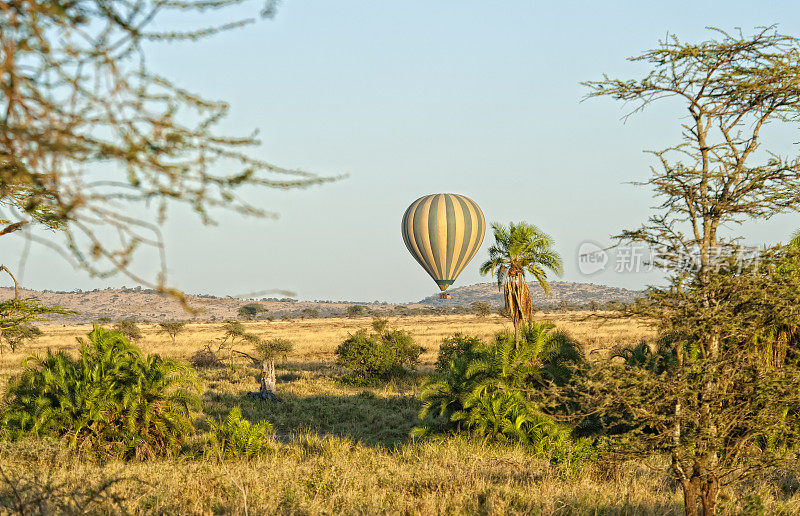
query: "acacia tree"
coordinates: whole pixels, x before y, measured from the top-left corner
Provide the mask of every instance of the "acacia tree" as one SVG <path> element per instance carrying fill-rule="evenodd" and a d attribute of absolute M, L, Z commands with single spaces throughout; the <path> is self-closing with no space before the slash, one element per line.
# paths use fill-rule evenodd
<path fill-rule="evenodd" d="M 553 239 L 533 225 L 522 222 L 516 224 L 511 222 L 507 228 L 498 223 L 492 225 L 495 241 L 489 250 L 489 259 L 480 266 L 481 275 L 490 274 L 496 276 L 498 287 L 504 294 L 505 307 L 514 325 L 515 341 L 519 346 L 519 324 L 524 321 L 530 322 L 533 315 L 533 307 L 530 296 L 530 292 L 526 279 L 526 272 L 530 273 L 538 282 L 546 294 L 549 294 L 549 286 L 547 282 L 547 269 L 555 272 L 560 275 L 562 271 L 562 258 L 553 248 Z"/>
<path fill-rule="evenodd" d="M 671 474 L 683 488 L 686 513 L 696 515 L 700 504 L 704 515 L 715 514 L 718 496 L 723 489 L 778 465 L 795 470 L 800 436 L 800 346 L 797 338 L 800 322 L 800 252 L 778 248 L 763 252 L 758 260 L 741 271 L 733 260 L 723 270 L 711 272 L 704 285 L 679 292 L 660 290 L 653 294 L 646 313 L 662 317 L 662 334 L 658 353 L 641 346 L 618 351 L 615 355 L 625 360 L 622 364 L 612 361 L 587 364 L 567 393 L 549 399 L 565 402 L 561 407 L 578 408 L 579 419 L 588 416 L 603 422 L 612 452 L 621 457 L 647 461 L 654 452 L 668 456 Z M 701 336 L 711 331 L 717 331 L 722 341 L 717 357 L 704 357 Z M 711 294 L 718 301 L 711 306 L 706 301 Z M 666 310 L 672 314 L 663 319 Z"/>
<path fill-rule="evenodd" d="M 230 136 L 215 129 L 228 110 L 227 103 L 208 100 L 179 86 L 147 66 L 146 54 L 158 44 L 195 40 L 250 23 L 253 19 L 224 19 L 227 9 L 245 0 L 208 1 L 198 0 L 108 2 L 99 0 L 51 1 L 0 1 L 0 235 L 17 234 L 55 249 L 74 265 L 99 278 L 121 272 L 138 282 L 181 297 L 179 292 L 166 287 L 166 262 L 160 228 L 170 203 L 184 203 L 192 208 L 204 223 L 213 223 L 209 209 L 220 207 L 259 217 L 271 214 L 241 199 L 236 190 L 248 185 L 282 189 L 306 186 L 325 180 L 307 173 L 283 168 L 253 157 L 245 151 L 258 143 L 253 135 Z M 129 268 L 136 251 L 143 247 L 155 250 L 161 262 L 161 272 L 153 281 L 140 277 Z M 168 29 L 164 19 L 193 12 L 215 11 L 213 24 L 185 31 Z M 262 14 L 271 15 L 275 4 L 268 0 Z M 149 216 L 142 215 L 146 206 L 155 208 Z"/>
<path fill-rule="evenodd" d="M 718 399 L 727 391 L 729 364 L 741 359 L 738 345 L 724 342 L 734 312 L 714 279 L 721 265 L 743 250 L 736 245 L 735 235 L 723 235 L 720 230 L 750 220 L 765 219 L 784 212 L 800 210 L 800 158 L 786 157 L 762 147 L 762 131 L 766 125 L 792 122 L 800 112 L 800 40 L 769 27 L 758 29 L 752 36 L 713 29 L 717 38 L 697 43 L 685 43 L 672 36 L 632 60 L 649 64 L 652 70 L 642 78 L 629 80 L 609 78 L 585 83 L 591 90 L 589 96 L 607 96 L 635 105 L 631 115 L 667 98 L 683 105 L 689 117 L 682 126 L 682 140 L 664 149 L 652 152 L 658 162 L 646 183 L 661 202 L 653 216 L 638 229 L 623 232 L 618 238 L 650 244 L 655 262 L 669 272 L 670 286 L 654 292 L 649 302 L 640 304 L 634 311 L 658 318 L 664 332 L 680 330 L 671 342 L 680 377 L 697 397 L 696 412 L 687 413 L 686 398 L 671 398 L 671 410 L 662 415 L 669 423 L 669 440 L 676 451 L 687 441 L 686 454 L 673 453 L 672 472 L 684 488 L 687 514 L 697 514 L 697 495 L 701 497 L 706 515 L 714 513 L 720 482 L 720 469 L 726 464 L 719 448 L 712 445 L 725 435 Z M 679 313 L 692 314 L 693 327 L 686 326 L 675 316 Z M 735 398 L 736 409 L 748 409 L 748 399 Z M 646 403 L 645 397 L 633 396 L 633 405 Z M 787 394 L 783 387 L 775 387 L 776 396 Z M 700 362 L 706 373 L 693 375 Z M 677 310 L 691 305 L 693 311 Z M 695 421 L 688 427 L 690 414 Z"/>
<path fill-rule="evenodd" d="M 0 301 L 0 344 L 5 338 L 13 352 L 22 341 L 36 337 L 41 333 L 38 329 L 28 324 L 32 321 L 38 320 L 47 315 L 56 313 L 63 314 L 68 312 L 58 307 L 44 306 L 34 298 L 22 298 L 17 280 L 6 266 L 0 264 L 0 273 L 5 272 L 11 279 L 13 283 L 13 298 Z"/>
<path fill-rule="evenodd" d="M 258 303 L 249 303 L 239 307 L 238 312 L 237 312 L 239 316 L 251 321 L 256 319 L 259 314 L 267 312 L 269 310 L 262 305 Z"/>
<path fill-rule="evenodd" d="M 184 321 L 164 321 L 159 323 L 159 333 L 166 333 L 171 339 L 174 346 L 177 335 L 183 332 L 187 323 Z"/>

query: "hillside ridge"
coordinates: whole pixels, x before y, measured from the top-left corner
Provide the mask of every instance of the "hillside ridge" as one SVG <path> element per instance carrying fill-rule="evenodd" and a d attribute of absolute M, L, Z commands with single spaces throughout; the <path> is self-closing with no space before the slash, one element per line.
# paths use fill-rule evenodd
<path fill-rule="evenodd" d="M 239 307 L 256 301 L 266 309 L 265 315 L 276 317 L 296 317 L 312 311 L 318 316 L 344 315 L 348 307 L 356 304 L 365 306 L 369 313 L 390 313 L 399 308 L 414 309 L 467 306 L 477 301 L 486 302 L 495 307 L 502 306 L 502 299 L 495 283 L 482 283 L 468 286 L 458 287 L 451 290 L 452 299 L 442 300 L 435 294 L 416 302 L 404 303 L 342 301 L 298 301 L 287 298 L 242 299 L 207 295 L 186 295 L 190 306 L 200 311 L 196 314 L 188 313 L 178 301 L 154 290 L 138 287 L 97 289 L 90 291 L 38 291 L 21 289 L 22 297 L 34 297 L 44 304 L 50 306 L 58 306 L 74 313 L 51 316 L 52 322 L 71 323 L 88 323 L 103 318 L 114 320 L 134 318 L 140 321 L 192 320 L 197 321 L 236 319 Z M 572 306 L 593 303 L 603 304 L 612 301 L 628 302 L 643 294 L 636 291 L 602 285 L 568 282 L 551 282 L 551 294 L 548 298 L 537 284 L 530 284 L 533 303 L 540 307 L 556 307 L 562 301 Z M 13 295 L 13 288 L 0 287 L 0 299 L 10 299 Z"/>

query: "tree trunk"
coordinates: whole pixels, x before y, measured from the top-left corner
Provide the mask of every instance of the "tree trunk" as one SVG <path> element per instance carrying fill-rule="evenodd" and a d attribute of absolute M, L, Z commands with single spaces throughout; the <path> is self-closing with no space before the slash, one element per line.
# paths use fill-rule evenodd
<path fill-rule="evenodd" d="M 276 382 L 276 377 L 275 372 L 274 359 L 270 358 L 262 361 L 262 369 L 259 375 L 259 383 L 260 387 L 258 392 L 249 392 L 248 396 L 257 398 L 262 400 L 266 400 L 279 402 L 282 400 L 275 394 Z"/>
<path fill-rule="evenodd" d="M 690 480 L 686 480 L 681 482 L 684 494 L 685 516 L 698 516 L 697 490 L 695 485 Z"/>
<path fill-rule="evenodd" d="M 703 510 L 703 516 L 712 516 L 716 514 L 716 508 L 719 491 L 719 484 L 716 478 L 711 477 L 705 481 L 700 493 Z"/>

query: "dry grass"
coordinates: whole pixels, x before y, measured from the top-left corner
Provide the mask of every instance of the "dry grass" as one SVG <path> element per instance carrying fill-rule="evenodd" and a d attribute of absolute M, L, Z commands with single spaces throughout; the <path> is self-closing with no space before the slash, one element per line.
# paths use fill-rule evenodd
<path fill-rule="evenodd" d="M 238 405 L 247 419 L 271 421 L 277 432 L 270 454 L 257 460 L 221 462 L 200 434 L 185 454 L 173 459 L 139 463 L 90 463 L 53 444 L 30 442 L 0 444 L 0 506 L 10 511 L 14 485 L 25 487 L 25 492 L 52 493 L 46 474 L 66 493 L 89 491 L 104 478 L 124 478 L 103 492 L 114 495 L 83 506 L 106 512 L 209 514 L 213 513 L 258 514 L 402 513 L 407 514 L 470 513 L 511 514 L 681 514 L 681 493 L 665 477 L 641 464 L 556 466 L 517 447 L 495 446 L 460 438 L 413 443 L 408 436 L 418 409 L 416 377 L 374 389 L 351 388 L 338 383 L 333 350 L 349 333 L 368 324 L 370 319 L 322 319 L 247 323 L 248 330 L 264 336 L 290 338 L 296 347 L 288 362 L 278 364 L 280 404 L 250 400 L 242 394 L 257 387 L 252 370 L 245 364 L 199 371 L 205 383 L 204 414 L 197 423 L 201 431 L 208 427 L 203 418 L 219 418 Z M 509 326 L 501 317 L 455 316 L 392 318 L 391 325 L 410 331 L 425 348 L 424 367 L 431 366 L 442 338 L 457 331 L 486 337 Z M 583 343 L 588 351 L 602 352 L 612 346 L 652 337 L 654 332 L 643 322 L 586 320 L 586 313 L 546 314 Z M 795 494 L 797 478 L 787 472 L 780 489 L 760 484 L 750 492 L 735 493 L 722 503 L 726 512 L 741 513 L 754 504 L 753 492 L 761 499 L 767 512 L 800 513 L 800 498 Z M 153 326 L 144 326 L 143 350 L 184 358 L 221 336 L 221 324 L 191 324 L 174 345 Z M 85 335 L 89 326 L 46 326 L 46 335 L 26 350 L 36 352 L 48 347 L 76 349 L 75 337 Z M 19 369 L 23 353 L 0 355 L 2 381 Z M 51 508 L 50 513 L 72 510 L 69 504 Z M 50 500 L 61 500 L 66 494 L 48 494 Z"/>

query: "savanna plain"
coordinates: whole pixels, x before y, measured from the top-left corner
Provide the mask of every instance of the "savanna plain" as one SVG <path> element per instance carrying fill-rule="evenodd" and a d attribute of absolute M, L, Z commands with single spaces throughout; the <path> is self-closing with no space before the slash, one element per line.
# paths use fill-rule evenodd
<path fill-rule="evenodd" d="M 122 462 L 91 459 L 54 441 L 28 440 L 0 443 L 2 497 L 22 503 L 36 502 L 36 496 L 60 501 L 55 506 L 101 513 L 284 514 L 376 513 L 453 514 L 683 514 L 681 487 L 662 475 L 668 464 L 612 461 L 554 462 L 521 446 L 489 443 L 463 436 L 414 439 L 408 435 L 418 421 L 418 393 L 422 377 L 432 370 L 442 339 L 457 332 L 485 338 L 511 327 L 507 318 L 482 315 L 392 317 L 390 326 L 408 331 L 424 349 L 416 373 L 375 388 L 351 387 L 340 381 L 343 371 L 336 365 L 335 348 L 350 335 L 371 323 L 368 317 L 245 322 L 248 331 L 266 338 L 286 338 L 294 342 L 294 350 L 276 363 L 278 403 L 247 398 L 247 392 L 257 390 L 257 371 L 245 357 L 234 357 L 220 366 L 197 368 L 202 384 L 202 411 L 197 417 L 198 435 L 182 453 L 167 459 Z M 586 312 L 536 314 L 536 319 L 552 321 L 580 342 L 588 358 L 606 356 L 614 346 L 650 339 L 656 333 L 645 320 L 608 318 Z M 250 422 L 268 421 L 274 428 L 268 452 L 250 460 L 225 458 L 208 445 L 203 433 L 213 421 L 221 421 L 236 406 Z M 790 472 L 776 472 L 769 488 L 756 480 L 728 493 L 720 508 L 727 513 L 800 513 L 800 496 L 794 494 L 798 477 Z M 143 351 L 188 361 L 192 354 L 222 339 L 222 323 L 191 323 L 175 340 L 157 331 L 157 325 L 140 325 L 144 335 L 139 344 Z M 77 353 L 77 338 L 91 331 L 91 325 L 43 325 L 44 335 L 19 352 L 0 354 L 2 384 L 21 370 L 25 356 L 44 353 L 48 348 Z M 248 352 L 247 343 L 237 347 Z"/>

